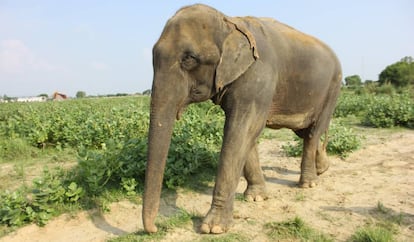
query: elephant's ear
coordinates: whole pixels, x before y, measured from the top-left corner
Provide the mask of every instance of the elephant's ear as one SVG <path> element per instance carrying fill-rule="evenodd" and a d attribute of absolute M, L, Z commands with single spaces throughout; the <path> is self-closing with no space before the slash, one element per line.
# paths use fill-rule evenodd
<path fill-rule="evenodd" d="M 221 90 L 225 86 L 231 83 L 243 74 L 255 60 L 259 58 L 257 50 L 255 38 L 254 37 L 241 20 L 234 18 L 225 18 L 225 20 L 233 29 L 223 42 L 221 58 L 216 70 L 216 74 L 215 83 L 217 92 Z"/>

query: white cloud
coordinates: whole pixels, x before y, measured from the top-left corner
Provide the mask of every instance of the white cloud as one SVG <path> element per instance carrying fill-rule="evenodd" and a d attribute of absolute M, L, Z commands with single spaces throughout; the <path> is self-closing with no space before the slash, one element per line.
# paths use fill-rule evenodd
<path fill-rule="evenodd" d="M 20 73 L 28 71 L 52 71 L 56 69 L 53 65 L 50 64 L 45 60 L 37 56 L 25 45 L 23 41 L 14 39 L 8 40 L 2 40 L 0 43 L 0 72 L 13 73 Z"/>

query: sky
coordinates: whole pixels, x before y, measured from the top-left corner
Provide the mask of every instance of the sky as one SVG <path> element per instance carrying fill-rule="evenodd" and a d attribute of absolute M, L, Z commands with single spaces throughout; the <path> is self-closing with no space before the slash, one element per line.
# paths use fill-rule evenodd
<path fill-rule="evenodd" d="M 377 80 L 379 73 L 389 65 L 394 63 L 406 56 L 414 56 L 414 0 L 352 0 L 342 1 L 320 0 L 292 0 L 288 1 L 272 0 L 238 1 L 232 0 L 188 1 L 190 0 L 162 1 L 158 0 L 144 1 L 125 0 L 119 1 L 93 0 L 0 0 L 0 96 L 6 95 L 10 97 L 36 96 L 43 93 L 51 95 L 56 91 L 75 97 L 77 91 L 84 91 L 88 95 L 100 95 L 122 93 L 139 93 L 151 88 L 153 75 L 152 64 L 152 47 L 159 37 L 166 22 L 180 7 L 196 3 L 203 3 L 211 6 L 230 16 L 247 16 L 272 17 L 301 31 L 313 35 L 329 45 L 336 53 L 341 62 L 344 77 L 357 74 L 364 80 Z"/>

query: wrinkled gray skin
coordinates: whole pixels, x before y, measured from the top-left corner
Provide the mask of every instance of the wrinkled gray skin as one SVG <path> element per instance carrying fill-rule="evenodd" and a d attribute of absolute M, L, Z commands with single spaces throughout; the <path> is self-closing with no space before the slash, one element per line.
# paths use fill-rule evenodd
<path fill-rule="evenodd" d="M 258 160 L 257 139 L 264 127 L 278 129 L 283 127 L 291 129 L 304 140 L 303 153 L 299 185 L 306 188 L 316 186 L 317 176 L 322 173 L 329 167 L 324 145 L 318 143 L 321 135 L 327 131 L 341 85 L 341 67 L 335 55 L 330 48 L 318 40 L 272 19 L 251 17 L 235 18 L 226 16 L 216 10 L 204 5 L 194 5 L 180 10 L 168 21 L 158 41 L 153 48 L 153 61 L 154 75 L 152 91 L 148 157 L 143 204 L 143 219 L 145 231 L 152 233 L 157 231 L 154 221 L 159 207 L 163 175 L 174 123 L 189 104 L 210 99 L 223 108 L 226 117 L 223 141 L 211 207 L 200 228 L 202 233 L 222 233 L 228 230 L 232 222 L 233 203 L 235 192 L 240 176 L 244 175 L 248 183 L 245 194 L 246 200 L 259 201 L 266 199 L 265 182 Z"/>

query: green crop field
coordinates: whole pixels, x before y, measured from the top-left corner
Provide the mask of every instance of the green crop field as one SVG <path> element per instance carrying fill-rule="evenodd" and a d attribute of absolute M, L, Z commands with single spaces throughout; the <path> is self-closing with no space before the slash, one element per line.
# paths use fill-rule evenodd
<path fill-rule="evenodd" d="M 142 189 L 145 167 L 148 128 L 149 124 L 149 97 L 124 97 L 118 98 L 83 99 L 60 102 L 32 103 L 5 103 L 0 105 L 0 163 L 27 161 L 40 159 L 46 154 L 56 156 L 67 154 L 69 150 L 76 154 L 69 159 L 77 159 L 77 165 L 71 169 L 64 169 L 59 166 L 53 170 L 47 169 L 29 185 L 25 185 L 13 190 L 3 189 L 0 194 L 0 223 L 10 226 L 17 226 L 30 222 L 44 224 L 51 216 L 60 213 L 56 207 L 68 205 L 84 206 L 91 203 L 90 199 L 98 197 L 104 192 L 110 190 L 121 190 L 128 194 L 134 195 Z M 220 148 L 224 116 L 219 107 L 207 102 L 190 106 L 181 120 L 176 124 L 165 176 L 166 187 L 173 188 L 182 184 L 194 174 L 216 166 L 218 152 Z"/>
<path fill-rule="evenodd" d="M 93 207 L 102 207 L 105 200 L 114 197 L 123 197 L 140 200 L 144 180 L 149 120 L 149 97 L 139 96 L 130 97 L 74 99 L 60 102 L 30 103 L 0 103 L 0 165 L 14 164 L 14 170 L 20 177 L 1 175 L 0 184 L 20 184 L 0 188 L 0 222 L 3 233 L 9 228 L 31 223 L 43 225 L 52 217 L 64 212 Z M 221 146 L 224 115 L 220 108 L 209 102 L 191 105 L 180 120 L 176 123 L 168 158 L 164 180 L 166 188 L 186 187 L 190 189 L 196 189 L 204 184 L 212 182 Z M 338 103 L 329 137 L 328 151 L 332 154 L 345 156 L 360 146 L 359 138 L 353 130 L 353 126 L 388 127 L 400 126 L 410 128 L 414 127 L 414 105 L 413 96 L 409 92 L 377 95 L 350 91 L 343 91 Z M 300 142 L 294 142 L 283 147 L 287 155 L 299 155 L 301 151 Z M 38 170 L 31 179 L 18 183 L 34 166 Z M 266 133 L 261 138 L 270 138 L 273 136 Z"/>

